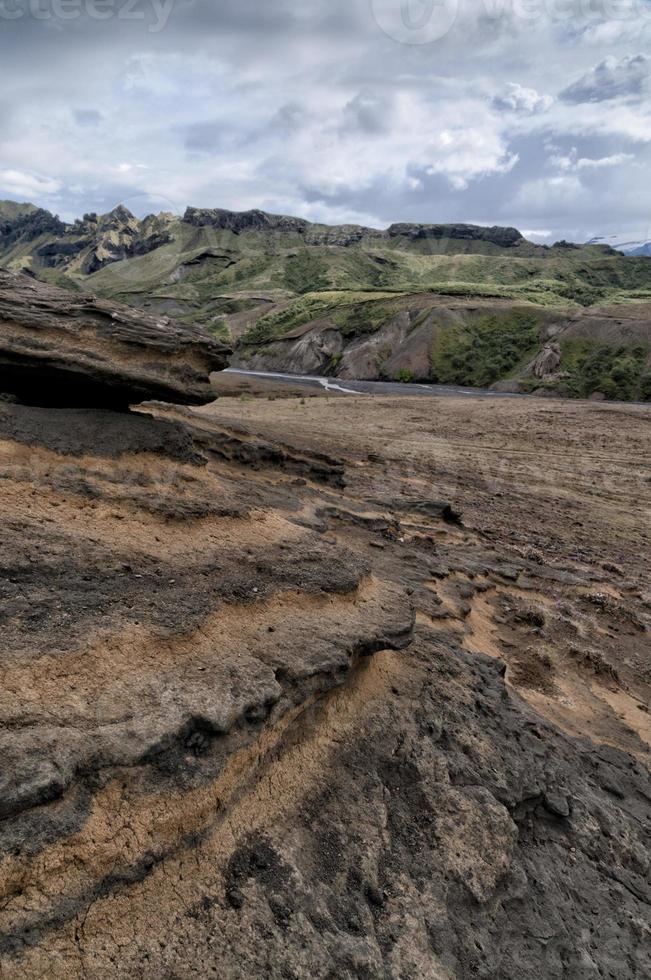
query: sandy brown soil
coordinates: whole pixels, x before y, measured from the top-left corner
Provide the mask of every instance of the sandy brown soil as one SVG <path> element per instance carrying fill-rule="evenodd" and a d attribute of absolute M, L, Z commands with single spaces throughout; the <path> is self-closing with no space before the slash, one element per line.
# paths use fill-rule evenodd
<path fill-rule="evenodd" d="M 651 737 L 651 654 L 646 626 L 651 608 L 648 556 L 651 545 L 651 411 L 643 407 L 529 399 L 506 400 L 467 398 L 412 399 L 361 397 L 301 403 L 292 401 L 220 403 L 197 410 L 198 414 L 238 422 L 270 437 L 290 431 L 293 444 L 345 455 L 353 466 L 346 496 L 381 503 L 401 486 L 415 498 L 432 493 L 450 501 L 463 513 L 463 530 L 439 532 L 436 538 L 449 549 L 484 557 L 494 551 L 513 562 L 513 582 L 463 574 L 448 578 L 435 590 L 445 604 L 448 591 L 462 596 L 445 621 L 462 629 L 465 648 L 504 658 L 509 682 L 541 711 L 568 730 L 641 752 Z M 404 527 L 405 546 L 420 541 L 425 529 L 414 528 Z"/>
<path fill-rule="evenodd" d="M 641 408 L 530 400 L 355 398 L 266 398 L 225 398 L 200 410 L 148 405 L 137 415 L 0 406 L 3 658 L 0 667 L 0 978 L 110 979 L 114 977 L 354 980 L 627 978 L 648 976 L 650 593 L 647 558 L 651 496 L 649 445 L 651 413 Z"/>

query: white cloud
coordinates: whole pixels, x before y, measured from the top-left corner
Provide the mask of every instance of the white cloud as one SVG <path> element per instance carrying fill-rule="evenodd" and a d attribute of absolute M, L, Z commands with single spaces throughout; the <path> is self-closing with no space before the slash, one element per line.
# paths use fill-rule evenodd
<path fill-rule="evenodd" d="M 56 194 L 62 187 L 61 181 L 38 174 L 9 169 L 0 170 L 0 191 L 5 194 L 23 197 L 38 197 Z"/>
<path fill-rule="evenodd" d="M 321 103 L 319 110 L 315 105 L 302 129 L 287 136 L 282 151 L 283 167 L 298 175 L 304 185 L 326 196 L 335 194 L 344 189 L 361 191 L 382 179 L 390 189 L 417 190 L 419 178 L 413 172 L 446 177 L 454 189 L 463 189 L 470 181 L 492 173 L 505 173 L 517 163 L 517 155 L 510 154 L 495 117 L 479 99 L 455 102 L 424 99 L 415 92 L 403 92 L 393 98 L 391 112 L 386 107 L 379 125 L 377 104 L 373 103 L 371 117 L 362 125 L 350 125 L 350 100 L 338 108 Z"/>
<path fill-rule="evenodd" d="M 632 98 L 641 96 L 648 83 L 651 64 L 651 60 L 641 53 L 635 56 L 627 55 L 619 60 L 612 55 L 585 73 L 561 92 L 559 97 L 564 101 L 576 104 L 594 102 L 602 102 L 620 98 Z"/>
<path fill-rule="evenodd" d="M 568 154 L 552 154 L 549 158 L 549 165 L 562 172 L 574 172 L 590 170 L 597 170 L 609 167 L 618 167 L 635 160 L 635 155 L 626 153 L 620 153 L 598 158 L 580 157 L 576 148 L 572 148 Z"/>
<path fill-rule="evenodd" d="M 509 82 L 501 92 L 493 98 L 493 105 L 499 110 L 530 114 L 542 112 L 550 108 L 554 101 L 551 96 L 538 93 L 535 89 L 525 87 L 518 83 Z"/>
<path fill-rule="evenodd" d="M 634 154 L 619 153 L 609 156 L 595 159 L 591 158 L 579 158 L 576 164 L 577 170 L 594 169 L 600 169 L 606 167 L 613 167 L 620 166 L 635 159 Z"/>
<path fill-rule="evenodd" d="M 649 64 L 640 20 L 627 15 L 607 21 L 584 0 L 575 0 L 573 17 L 551 16 L 571 3 L 461 1 L 455 25 L 436 44 L 415 46 L 393 42 L 374 22 L 368 0 L 304 0 L 299 5 L 288 0 L 239 0 L 235 3 L 178 3 L 166 29 L 154 38 L 120 23 L 60 25 L 55 46 L 45 26 L 34 20 L 5 24 L 0 36 L 4 86 L 0 104 L 0 196 L 28 198 L 69 215 L 111 207 L 121 199 L 139 213 L 159 206 L 181 212 L 187 204 L 241 208 L 258 207 L 335 221 L 358 220 L 379 226 L 390 220 L 476 220 L 542 229 L 553 238 L 600 232 L 624 221 L 631 227 L 636 213 L 651 213 L 651 100 L 646 82 Z M 516 16 L 523 7 L 537 8 L 535 17 Z"/>

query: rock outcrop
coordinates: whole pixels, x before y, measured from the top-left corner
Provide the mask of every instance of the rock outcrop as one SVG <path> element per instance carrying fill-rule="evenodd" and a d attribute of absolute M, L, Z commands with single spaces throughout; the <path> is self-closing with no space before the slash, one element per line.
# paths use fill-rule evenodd
<path fill-rule="evenodd" d="M 199 227 L 210 226 L 220 230 L 232 231 L 237 234 L 248 231 L 264 231 L 268 230 L 304 234 L 310 224 L 308 221 L 288 216 L 270 214 L 255 208 L 245 212 L 234 212 L 229 210 L 218 208 L 211 209 L 207 208 L 188 207 L 183 218 L 184 222 Z"/>
<path fill-rule="evenodd" d="M 197 227 L 209 227 L 222 231 L 229 231 L 239 235 L 248 232 L 264 232 L 300 236 L 305 245 L 336 245 L 344 247 L 356 244 L 363 240 L 381 240 L 387 236 L 380 230 L 355 225 L 328 226 L 310 222 L 306 220 L 289 216 L 270 214 L 257 209 L 244 212 L 234 212 L 223 209 L 205 209 L 189 207 L 184 214 L 183 221 Z"/>
<path fill-rule="evenodd" d="M 9 210 L 6 204 L 0 208 L 0 253 L 10 249 L 19 244 L 28 244 L 43 235 L 58 237 L 66 231 L 66 225 L 56 217 L 46 210 L 28 205 L 18 206 Z"/>
<path fill-rule="evenodd" d="M 28 276 L 0 270 L 0 391 L 32 405 L 83 406 L 122 408 L 151 398 L 183 404 L 202 404 L 214 398 L 209 383 L 209 374 L 226 367 L 229 351 L 226 346 L 197 327 L 188 327 L 82 293 L 76 294 L 40 283 Z"/>
<path fill-rule="evenodd" d="M 34 256 L 36 267 L 69 269 L 71 261 L 83 275 L 91 275 L 110 264 L 144 255 L 159 248 L 172 240 L 169 230 L 170 215 L 150 216 L 140 222 L 124 206 L 119 206 L 106 215 L 87 214 L 71 226 L 64 226 L 61 234 L 36 248 Z"/>
<path fill-rule="evenodd" d="M 489 227 L 461 224 L 420 224 L 398 223 L 390 226 L 386 233 L 390 237 L 403 237 L 410 240 L 425 239 L 431 239 L 457 241 L 486 242 L 502 248 L 513 248 L 524 241 L 522 234 L 516 228 L 495 226 Z"/>
<path fill-rule="evenodd" d="M 556 342 L 546 343 L 535 359 L 530 368 L 531 373 L 536 377 L 542 379 L 554 374 L 557 370 L 561 362 L 562 353 L 560 345 Z"/>
<path fill-rule="evenodd" d="M 122 205 L 105 214 L 88 213 L 71 224 L 65 223 L 48 211 L 28 205 L 13 205 L 9 202 L 0 202 L 0 255 L 11 268 L 24 268 L 36 273 L 46 270 L 55 270 L 76 276 L 88 276 L 111 264 L 145 255 L 173 241 L 170 228 L 174 216 L 168 214 L 150 215 L 141 221 Z"/>

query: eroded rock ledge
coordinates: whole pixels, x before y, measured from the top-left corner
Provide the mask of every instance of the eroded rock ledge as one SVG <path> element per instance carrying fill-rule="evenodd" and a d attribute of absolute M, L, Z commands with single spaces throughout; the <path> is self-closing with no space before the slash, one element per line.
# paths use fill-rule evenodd
<path fill-rule="evenodd" d="M 15 396 L 24 403 L 45 406 L 72 406 L 122 408 L 152 398 L 184 404 L 200 404 L 213 400 L 208 375 L 227 366 L 229 349 L 197 327 L 188 327 L 85 294 L 76 294 L 40 283 L 29 276 L 0 270 L 0 391 Z"/>

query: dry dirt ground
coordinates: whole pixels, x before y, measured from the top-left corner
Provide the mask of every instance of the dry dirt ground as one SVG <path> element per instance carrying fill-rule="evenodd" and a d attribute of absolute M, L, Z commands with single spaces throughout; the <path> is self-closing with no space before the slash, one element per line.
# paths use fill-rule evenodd
<path fill-rule="evenodd" d="M 449 500 L 463 514 L 463 529 L 445 529 L 434 536 L 442 544 L 455 544 L 464 555 L 497 553 L 515 565 L 513 581 L 483 581 L 453 572 L 438 589 L 442 603 L 435 621 L 463 630 L 465 647 L 502 658 L 507 664 L 507 680 L 544 713 L 572 732 L 606 740 L 638 753 L 651 737 L 651 649 L 643 625 L 651 607 L 651 410 L 645 407 L 538 399 L 446 398 L 421 400 L 375 397 L 280 400 L 281 387 L 270 403 L 266 386 L 259 401 L 223 399 L 197 413 L 239 423 L 270 438 L 291 432 L 291 444 L 345 456 L 350 477 L 344 498 L 354 495 L 360 505 L 389 502 L 392 493 Z M 425 531 L 403 521 L 406 546 Z M 475 594 L 457 602 L 454 593 L 471 592 Z"/>
<path fill-rule="evenodd" d="M 524 399 L 279 398 L 267 389 L 195 409 L 145 405 L 137 415 L 0 405 L 1 568 L 3 644 L 0 683 L 0 977 L 109 980 L 115 977 L 322 980 L 502 980 L 632 978 L 649 976 L 649 735 L 651 590 L 648 568 L 651 501 L 650 410 L 638 407 Z"/>

